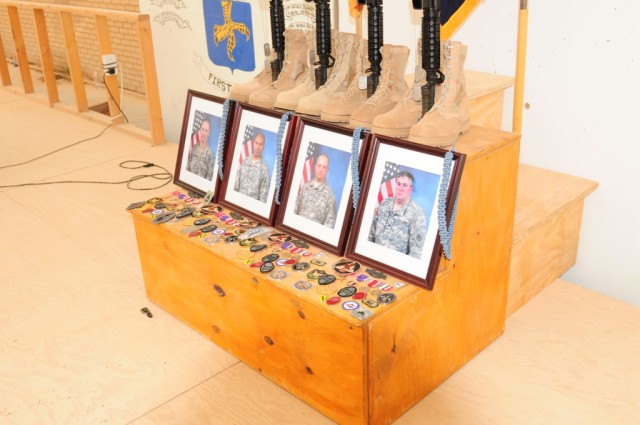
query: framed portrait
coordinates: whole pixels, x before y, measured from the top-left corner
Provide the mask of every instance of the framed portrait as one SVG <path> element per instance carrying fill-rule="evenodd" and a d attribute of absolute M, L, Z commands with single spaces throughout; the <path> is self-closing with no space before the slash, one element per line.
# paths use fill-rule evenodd
<path fill-rule="evenodd" d="M 277 163 L 278 148 L 277 142 L 281 113 L 241 103 L 237 103 L 226 147 L 227 155 L 224 168 L 224 175 L 219 196 L 221 204 L 229 208 L 270 226 L 275 224 L 276 207 Z M 281 176 L 285 174 L 286 157 L 289 150 L 288 134 L 294 120 L 290 120 L 285 125 L 280 147 L 280 153 L 282 161 Z"/>
<path fill-rule="evenodd" d="M 217 201 L 217 194 L 219 187 L 218 163 L 217 159 L 221 130 L 223 126 L 227 126 L 232 117 L 235 103 L 231 102 L 226 122 L 223 123 L 223 109 L 224 99 L 196 91 L 188 90 L 174 178 L 174 184 L 203 195 L 211 191 L 214 195 L 213 201 Z"/>
<path fill-rule="evenodd" d="M 346 234 L 350 226 L 353 211 L 352 192 L 353 181 L 351 163 L 353 146 L 353 130 L 306 118 L 298 117 L 295 128 L 291 136 L 291 151 L 288 161 L 288 171 L 283 189 L 283 200 L 277 215 L 276 226 L 283 229 L 288 233 L 312 243 L 336 255 L 342 255 L 346 242 Z M 357 141 L 355 149 L 358 156 L 355 160 L 361 168 L 364 161 L 369 134 L 362 132 L 365 137 Z"/>
<path fill-rule="evenodd" d="M 368 162 L 364 171 L 361 196 L 355 216 L 353 230 L 348 244 L 346 256 L 364 262 L 405 281 L 432 290 L 436 276 L 441 250 L 438 228 L 438 206 L 446 151 L 374 134 L 372 138 Z M 454 152 L 449 183 L 445 190 L 446 216 L 449 221 L 458 189 L 466 155 Z"/>

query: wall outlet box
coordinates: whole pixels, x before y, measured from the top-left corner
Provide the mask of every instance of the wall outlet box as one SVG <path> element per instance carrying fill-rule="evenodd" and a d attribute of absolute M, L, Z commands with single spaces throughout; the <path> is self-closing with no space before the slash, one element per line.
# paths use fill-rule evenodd
<path fill-rule="evenodd" d="M 116 54 L 105 54 L 107 55 L 102 55 L 102 64 L 105 69 L 108 68 L 112 68 L 117 66 L 116 58 Z"/>

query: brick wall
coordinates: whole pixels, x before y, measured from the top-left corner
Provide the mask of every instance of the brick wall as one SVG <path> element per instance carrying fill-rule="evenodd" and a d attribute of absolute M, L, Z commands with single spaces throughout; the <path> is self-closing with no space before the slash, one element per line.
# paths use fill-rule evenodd
<path fill-rule="evenodd" d="M 124 88 L 137 93 L 144 93 L 144 85 L 137 30 L 135 23 L 108 17 L 109 30 L 113 52 L 116 56 L 124 81 Z M 87 81 L 94 81 L 94 77 L 102 81 L 102 67 L 101 58 L 98 52 L 97 38 L 93 17 L 88 16 L 74 15 L 73 20 L 83 74 Z M 61 74 L 68 75 L 68 69 L 64 38 L 61 30 L 60 19 L 58 13 L 45 11 L 45 18 L 56 72 Z M 29 63 L 35 68 L 41 67 L 33 16 L 31 9 L 19 7 L 18 10 Z M 76 6 L 139 12 L 139 0 L 37 0 L 35 2 L 42 3 L 62 4 Z M 0 31 L 7 58 L 15 57 L 15 47 L 5 5 L 0 5 Z M 25 4 L 34 2 L 29 0 L 22 0 Z"/>

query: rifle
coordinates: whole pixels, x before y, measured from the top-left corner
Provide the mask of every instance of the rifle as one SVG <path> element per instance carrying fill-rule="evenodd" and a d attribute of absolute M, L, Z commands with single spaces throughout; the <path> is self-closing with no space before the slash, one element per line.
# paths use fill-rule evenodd
<path fill-rule="evenodd" d="M 358 3 L 367 6 L 367 10 L 368 52 L 368 57 L 370 64 L 370 68 L 365 71 L 370 72 L 367 78 L 367 97 L 371 97 L 376 90 L 378 86 L 381 69 L 381 65 L 382 59 L 380 49 L 383 44 L 383 23 L 382 0 L 358 0 Z"/>
<path fill-rule="evenodd" d="M 423 9 L 422 26 L 422 66 L 426 73 L 426 84 L 422 86 L 422 112 L 424 116 L 433 106 L 435 102 L 435 86 L 444 82 L 445 75 L 440 70 L 440 0 L 412 0 L 414 9 Z"/>
<path fill-rule="evenodd" d="M 332 67 L 336 60 L 331 55 L 331 18 L 329 4 L 329 0 L 305 0 L 308 2 L 314 1 L 316 5 L 316 53 L 318 57 L 318 61 L 313 64 L 318 65 L 315 69 L 315 81 L 316 89 L 318 89 L 326 83 L 327 79 L 327 72 L 328 68 Z"/>
<path fill-rule="evenodd" d="M 285 52 L 285 40 L 284 36 L 285 26 L 283 4 L 283 0 L 270 0 L 270 10 L 271 32 L 273 49 L 277 55 L 276 59 L 271 62 L 272 80 L 276 81 L 283 67 Z"/>

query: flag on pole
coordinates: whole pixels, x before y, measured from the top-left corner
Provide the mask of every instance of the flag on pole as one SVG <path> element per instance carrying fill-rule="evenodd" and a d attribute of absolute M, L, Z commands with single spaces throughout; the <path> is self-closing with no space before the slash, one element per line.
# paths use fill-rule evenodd
<path fill-rule="evenodd" d="M 255 132 L 254 131 L 254 127 L 250 125 L 245 127 L 244 142 L 241 148 L 239 158 L 239 163 L 242 164 L 245 159 L 251 157 L 252 153 L 252 141 L 254 137 Z"/>
<path fill-rule="evenodd" d="M 441 40 L 447 39 L 459 28 L 470 14 L 481 1 L 482 0 L 441 0 L 440 4 Z"/>
<path fill-rule="evenodd" d="M 350 16 L 354 18 L 358 18 L 361 16 L 364 5 L 358 3 L 358 0 L 349 0 L 349 5 L 348 7 Z"/>
<path fill-rule="evenodd" d="M 400 171 L 399 165 L 388 161 L 385 164 L 385 169 L 383 175 L 381 184 L 379 188 L 376 207 L 385 199 L 389 197 L 393 197 L 395 192 L 396 180 L 396 176 Z"/>
<path fill-rule="evenodd" d="M 305 158 L 305 162 L 304 162 L 302 174 L 302 178 L 300 182 L 300 190 L 308 182 L 310 181 L 313 175 L 314 167 L 314 159 L 316 155 L 316 143 L 310 141 Z"/>

